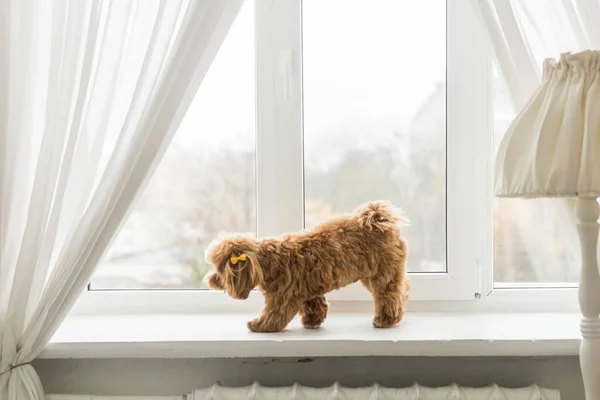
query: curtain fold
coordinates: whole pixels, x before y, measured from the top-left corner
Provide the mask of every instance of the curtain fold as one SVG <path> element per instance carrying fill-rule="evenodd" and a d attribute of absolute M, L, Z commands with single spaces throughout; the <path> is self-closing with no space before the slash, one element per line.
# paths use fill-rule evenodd
<path fill-rule="evenodd" d="M 129 0 L 121 2 L 106 0 L 24 0 L 18 1 L 0 0 L 0 398 L 10 400 L 44 399 L 44 394 L 38 376 L 29 363 L 39 354 L 86 286 L 95 268 L 127 214 L 130 207 L 167 147 L 244 0 Z"/>

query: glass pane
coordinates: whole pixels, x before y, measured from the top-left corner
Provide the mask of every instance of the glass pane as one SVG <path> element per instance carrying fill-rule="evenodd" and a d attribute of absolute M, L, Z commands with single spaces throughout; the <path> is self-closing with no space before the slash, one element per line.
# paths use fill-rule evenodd
<path fill-rule="evenodd" d="M 498 286 L 507 286 L 516 284 L 535 287 L 543 283 L 546 286 L 563 286 L 567 282 L 576 282 L 579 278 L 579 246 L 574 221 L 573 203 L 569 200 L 555 199 L 538 199 L 534 200 L 518 199 L 502 199 L 496 198 L 494 208 L 494 278 Z M 494 142 L 496 151 L 504 134 L 517 113 L 511 99 L 506 83 L 495 67 L 494 72 Z"/>
<path fill-rule="evenodd" d="M 219 231 L 236 231 L 255 232 L 255 176 L 254 27 L 254 3 L 247 0 L 216 57 L 176 135 L 159 166 L 91 282 L 92 289 L 179 288 L 204 288 L 203 277 L 210 268 L 204 261 L 204 248 Z"/>
<path fill-rule="evenodd" d="M 445 272 L 446 238 L 445 227 L 446 187 L 446 6 L 444 0 L 403 1 L 392 0 L 303 0 L 304 53 L 305 210 L 307 228 L 336 214 L 352 211 L 359 204 L 373 200 L 389 200 L 405 209 L 412 225 L 404 228 L 404 233 L 410 244 L 409 270 L 413 272 Z"/>

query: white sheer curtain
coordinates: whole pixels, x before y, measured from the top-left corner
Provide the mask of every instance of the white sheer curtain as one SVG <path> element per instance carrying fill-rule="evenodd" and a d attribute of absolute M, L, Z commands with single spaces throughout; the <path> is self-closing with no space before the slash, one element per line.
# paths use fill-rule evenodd
<path fill-rule="evenodd" d="M 44 399 L 43 388 L 30 362 L 39 354 L 85 287 L 97 264 L 121 223 L 145 179 L 162 155 L 234 19 L 243 0 L 22 0 L 18 1 L 0 0 L 0 400 Z"/>
<path fill-rule="evenodd" d="M 478 14 L 488 33 L 494 52 L 496 65 L 502 76 L 516 110 L 520 110 L 540 84 L 543 60 L 547 58 L 558 58 L 561 53 L 582 51 L 588 49 L 600 49 L 600 6 L 598 1 L 582 0 L 472 0 Z M 496 202 L 496 224 L 506 224 L 495 231 L 506 235 L 504 242 L 513 242 L 506 249 L 496 247 L 496 253 L 526 253 L 526 257 L 537 276 L 548 281 L 576 281 L 580 266 L 578 241 L 572 203 L 565 200 L 541 199 L 533 201 L 514 199 L 501 199 Z M 503 131 L 496 134 L 495 142 L 499 143 Z"/>

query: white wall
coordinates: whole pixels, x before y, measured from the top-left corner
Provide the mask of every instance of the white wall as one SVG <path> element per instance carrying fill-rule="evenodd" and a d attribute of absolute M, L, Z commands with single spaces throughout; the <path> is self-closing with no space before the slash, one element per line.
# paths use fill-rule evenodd
<path fill-rule="evenodd" d="M 406 386 L 418 382 L 425 385 L 438 386 L 456 382 L 461 385 L 472 386 L 484 386 L 494 382 L 507 387 L 525 386 L 534 383 L 547 387 L 559 389 L 564 400 L 583 400 L 584 396 L 579 366 L 577 357 L 479 358 L 391 357 L 341 357 L 336 358 L 302 359 L 150 359 L 38 360 L 33 364 L 39 373 L 47 393 L 131 394 L 154 395 L 186 393 L 197 387 L 207 386 L 219 380 L 224 385 L 238 386 L 251 384 L 255 379 L 268 386 L 289 385 L 297 381 L 304 385 L 317 386 L 326 386 L 337 380 L 347 386 L 366 386 L 376 381 L 385 386 Z"/>

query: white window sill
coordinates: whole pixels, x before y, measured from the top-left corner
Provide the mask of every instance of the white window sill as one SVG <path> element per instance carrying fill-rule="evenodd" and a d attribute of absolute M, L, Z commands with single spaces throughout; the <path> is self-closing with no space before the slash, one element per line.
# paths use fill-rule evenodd
<path fill-rule="evenodd" d="M 40 358 L 160 358 L 257 357 L 385 356 L 541 356 L 578 354 L 579 340 L 579 315 L 575 313 L 441 313 L 409 312 L 397 328 L 381 330 L 371 327 L 372 313 L 337 312 L 329 315 L 323 326 L 317 330 L 304 330 L 295 319 L 284 333 L 260 334 L 247 332 L 246 321 L 256 316 L 248 314 L 160 315 L 132 315 L 110 316 L 70 315 L 42 353 Z"/>

